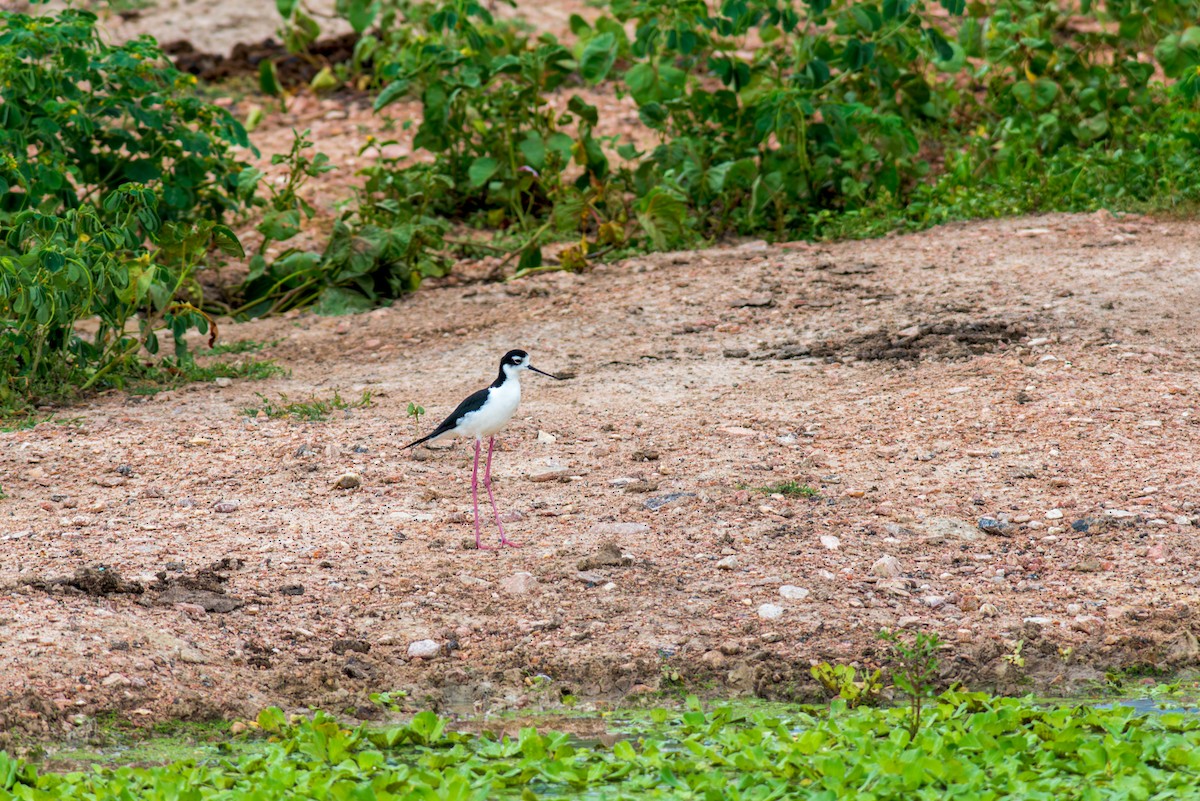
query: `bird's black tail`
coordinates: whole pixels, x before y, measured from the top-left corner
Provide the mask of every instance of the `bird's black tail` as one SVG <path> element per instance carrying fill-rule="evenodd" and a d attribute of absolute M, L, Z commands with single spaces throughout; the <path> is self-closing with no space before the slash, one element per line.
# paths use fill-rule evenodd
<path fill-rule="evenodd" d="M 428 435 L 410 443 L 402 447 L 401 450 L 406 450 L 415 446 L 431 440 L 438 434 L 432 433 Z"/>
<path fill-rule="evenodd" d="M 429 434 L 402 447 L 401 450 L 405 450 L 433 439 L 446 433 L 450 429 L 444 426 L 440 426 Z"/>

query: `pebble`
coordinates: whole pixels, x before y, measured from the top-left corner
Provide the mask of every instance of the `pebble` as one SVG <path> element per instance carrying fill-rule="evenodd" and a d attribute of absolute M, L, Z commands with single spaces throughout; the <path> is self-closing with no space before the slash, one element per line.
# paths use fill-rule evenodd
<path fill-rule="evenodd" d="M 424 639 L 410 643 L 407 650 L 408 657 L 414 659 L 431 659 L 435 657 L 440 653 L 441 647 L 436 641 L 429 639 Z"/>
<path fill-rule="evenodd" d="M 130 680 L 120 673 L 115 672 L 107 675 L 101 682 L 103 686 L 108 686 L 110 687 L 116 685 L 127 686 L 131 684 Z"/>
<path fill-rule="evenodd" d="M 1174 523 L 1181 526 L 1188 526 L 1192 525 L 1192 519 L 1187 516 L 1181 515 L 1174 518 Z"/>
<path fill-rule="evenodd" d="M 1024 623 L 1042 626 L 1048 625 L 1053 622 L 1052 618 L 1041 616 L 1031 616 L 1023 618 Z"/>
<path fill-rule="evenodd" d="M 182 602 L 174 604 L 174 608 L 193 618 L 201 618 L 206 616 L 207 612 L 203 606 L 193 603 Z"/>
<path fill-rule="evenodd" d="M 569 469 L 565 467 L 556 465 L 552 465 L 543 469 L 529 474 L 529 480 L 535 482 L 540 483 L 564 479 L 568 477 L 570 473 Z"/>
<path fill-rule="evenodd" d="M 1103 632 L 1105 625 L 1105 621 L 1097 616 L 1080 614 L 1075 617 L 1070 625 L 1071 630 L 1079 631 L 1091 635 L 1097 635 Z"/>
<path fill-rule="evenodd" d="M 871 567 L 871 572 L 873 575 L 885 578 L 893 578 L 899 576 L 902 572 L 899 560 L 892 556 L 888 555 L 877 560 Z"/>
<path fill-rule="evenodd" d="M 970 541 L 982 539 L 976 526 L 965 520 L 949 517 L 935 516 L 923 521 L 922 528 L 925 533 L 932 537 L 942 537 Z"/>
<path fill-rule="evenodd" d="M 217 377 L 214 382 L 218 388 L 227 388 L 233 385 L 232 379 L 225 377 Z"/>
<path fill-rule="evenodd" d="M 739 564 L 737 557 L 731 555 L 719 560 L 716 564 L 716 568 L 724 570 L 733 570 L 737 568 Z"/>
<path fill-rule="evenodd" d="M 808 589 L 794 585 L 784 585 L 779 588 L 779 592 L 782 597 L 789 600 L 802 601 L 810 595 L 810 591 Z"/>
<path fill-rule="evenodd" d="M 338 489 L 352 489 L 361 486 L 361 479 L 356 473 L 345 473 L 336 480 L 335 485 Z"/>
<path fill-rule="evenodd" d="M 643 506 L 652 511 L 656 511 L 668 505 L 681 501 L 696 497 L 696 493 L 684 492 L 678 492 L 662 496 L 658 496 L 650 498 L 643 502 Z"/>
<path fill-rule="evenodd" d="M 525 571 L 521 571 L 500 580 L 499 587 L 502 591 L 511 595 L 523 595 L 528 594 L 538 587 L 538 581 L 533 574 Z"/>
<path fill-rule="evenodd" d="M 922 622 L 920 617 L 914 616 L 901 616 L 897 622 L 897 626 L 900 628 L 913 628 L 919 626 Z"/>
<path fill-rule="evenodd" d="M 765 620 L 774 620 L 780 618 L 784 611 L 783 607 L 769 603 L 764 603 L 758 607 L 757 613 L 759 617 Z"/>
<path fill-rule="evenodd" d="M 979 518 L 977 525 L 979 529 L 986 533 L 995 535 L 1006 536 L 1012 533 L 1012 525 L 1005 521 L 997 518 L 986 516 Z"/>
<path fill-rule="evenodd" d="M 231 513 L 235 511 L 239 508 L 239 503 L 232 501 L 220 501 L 214 505 L 214 510 L 219 513 Z"/>
<path fill-rule="evenodd" d="M 984 603 L 979 607 L 979 611 L 982 616 L 986 618 L 991 618 L 999 616 L 999 610 L 993 603 L 987 602 L 989 603 Z"/>
<path fill-rule="evenodd" d="M 303 595 L 305 591 L 303 584 L 288 584 L 280 587 L 278 591 L 282 594 L 290 596 L 296 596 Z"/>
<path fill-rule="evenodd" d="M 840 546 L 840 541 L 836 536 L 830 535 L 821 535 L 820 540 L 821 544 L 828 550 L 838 550 Z"/>
<path fill-rule="evenodd" d="M 1048 510 L 1045 514 L 1045 519 L 1055 520 L 1063 518 L 1063 513 L 1061 509 L 1054 509 Z"/>
<path fill-rule="evenodd" d="M 1116 509 L 1106 509 L 1104 512 L 1105 516 L 1115 519 L 1126 519 L 1136 517 L 1135 513 L 1126 510 Z"/>
<path fill-rule="evenodd" d="M 557 441 L 557 437 L 543 430 L 539 430 L 538 432 L 536 441 L 540 444 L 555 444 Z"/>

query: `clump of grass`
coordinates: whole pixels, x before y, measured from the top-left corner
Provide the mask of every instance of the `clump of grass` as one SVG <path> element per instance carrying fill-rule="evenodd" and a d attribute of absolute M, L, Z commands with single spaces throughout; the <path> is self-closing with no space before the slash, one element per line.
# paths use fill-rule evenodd
<path fill-rule="evenodd" d="M 255 417 L 261 412 L 271 419 L 289 417 L 309 421 L 325 421 L 334 410 L 346 410 L 356 408 L 369 408 L 372 404 L 371 391 L 364 391 L 358 400 L 345 400 L 336 389 L 331 399 L 324 400 L 314 397 L 306 401 L 290 401 L 285 393 L 280 393 L 278 404 L 261 393 L 256 393 L 262 404 L 258 406 L 244 408 L 244 415 Z"/>
<path fill-rule="evenodd" d="M 165 359 L 160 363 L 144 366 L 137 375 L 134 383 L 127 387 L 128 392 L 137 395 L 152 395 L 193 382 L 212 382 L 219 378 L 260 380 L 287 374 L 288 371 L 271 360 L 250 359 L 231 362 L 214 361 L 206 364 L 199 364 L 189 359 L 179 361 Z"/>
<path fill-rule="evenodd" d="M 779 483 L 759 488 L 759 491 L 766 494 L 778 494 L 787 497 L 792 497 L 815 498 L 820 496 L 820 491 L 808 484 L 803 484 L 795 480 L 789 480 Z"/>
<path fill-rule="evenodd" d="M 229 354 L 256 353 L 275 346 L 282 340 L 260 341 L 248 339 L 243 339 L 234 342 L 216 345 L 206 352 L 211 356 Z"/>

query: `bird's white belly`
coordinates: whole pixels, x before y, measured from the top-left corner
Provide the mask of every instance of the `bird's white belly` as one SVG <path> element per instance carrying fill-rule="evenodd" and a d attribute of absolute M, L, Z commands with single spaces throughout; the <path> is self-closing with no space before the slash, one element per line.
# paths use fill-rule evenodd
<path fill-rule="evenodd" d="M 481 438 L 489 437 L 500 431 L 511 419 L 520 402 L 520 384 L 515 380 L 509 380 L 497 388 L 490 388 L 488 399 L 482 408 L 464 416 L 456 428 L 456 432 L 468 437 Z"/>

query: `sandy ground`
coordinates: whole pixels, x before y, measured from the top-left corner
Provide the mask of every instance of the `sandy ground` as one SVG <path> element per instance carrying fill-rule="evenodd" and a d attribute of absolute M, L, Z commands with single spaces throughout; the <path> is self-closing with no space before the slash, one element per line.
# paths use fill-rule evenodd
<path fill-rule="evenodd" d="M 833 245 L 752 243 L 603 264 L 588 275 L 550 274 L 509 284 L 461 281 L 487 274 L 488 264 L 461 264 L 454 277 L 378 312 L 333 320 L 305 314 L 222 327 L 222 341 L 274 342 L 262 353 L 292 371 L 286 379 L 193 386 L 148 398 L 112 392 L 32 429 L 0 434 L 0 720 L 5 734 L 86 735 L 101 710 L 135 721 L 252 713 L 268 703 L 371 714 L 369 691 L 405 689 L 409 705 L 470 712 L 553 703 L 565 694 L 617 702 L 639 693 L 689 691 L 817 698 L 808 667 L 820 659 L 878 666 L 886 656 L 875 635 L 884 626 L 938 632 L 945 641 L 942 678 L 1009 692 L 1078 692 L 1114 666 L 1178 670 L 1200 661 L 1191 607 L 1200 584 L 1196 538 L 1196 271 L 1200 229 L 1194 223 L 1099 214 L 954 225 L 916 235 Z M 500 355 L 513 346 L 528 349 L 541 369 L 573 376 L 562 383 L 528 375 L 522 409 L 501 438 L 495 464 L 497 498 L 520 549 L 474 551 L 467 443 L 401 452 L 414 433 L 407 403 L 424 405 L 426 429 L 494 376 Z M 343 169 L 311 188 L 324 220 L 351 180 L 359 147 L 380 125 L 360 102 L 299 96 L 253 135 L 264 162 L 304 126 Z M 336 389 L 349 400 L 369 391 L 375 403 L 315 423 L 246 415 L 263 401 L 329 399 Z M 815 488 L 818 498 L 785 497 L 760 490 L 793 480 Z M 349 472 L 358 486 L 335 486 Z"/>
<path fill-rule="evenodd" d="M 812 660 L 879 662 L 881 626 L 937 631 L 946 641 L 945 676 L 1002 689 L 1075 689 L 1113 665 L 1189 666 L 1198 658 L 1191 613 L 1200 580 L 1194 522 L 1197 376 L 1192 307 L 1200 232 L 1192 223 L 1097 217 L 1048 217 L 945 227 L 925 234 L 819 247 L 762 245 L 663 255 L 515 284 L 426 289 L 393 308 L 341 320 L 305 315 L 225 327 L 225 340 L 278 341 L 266 352 L 293 370 L 289 379 L 191 387 L 145 399 L 115 393 L 67 413 L 79 420 L 0 435 L 0 469 L 9 498 L 0 503 L 3 709 L 12 724 L 63 726 L 105 708 L 136 718 L 247 713 L 267 703 L 356 707 L 370 690 L 406 688 L 414 702 L 467 710 L 522 705 L 567 693 L 600 698 L 682 686 L 787 697 L 812 695 Z M 419 401 L 435 419 L 492 376 L 501 353 L 519 345 L 545 370 L 575 374 L 563 383 L 529 375 L 525 400 L 495 458 L 496 492 L 521 549 L 473 550 L 467 446 L 400 452 L 413 431 L 405 407 Z M 336 388 L 347 398 L 371 390 L 375 405 L 314 423 L 247 417 L 259 394 L 328 398 Z M 79 595 L 36 582 L 102 564 L 147 588 L 143 594 Z M 820 498 L 777 498 L 756 489 L 794 478 L 819 490 Z M 184 576 L 242 602 L 230 612 L 215 592 L 188 601 Z M 585 566 L 610 541 L 629 564 Z M 410 644 L 429 638 L 439 647 L 434 659 L 409 657 Z M 1010 521 L 1000 535 L 978 530 L 981 516 Z M 150 588 L 160 570 L 176 588 L 164 594 Z M 353 490 L 333 486 L 348 471 L 362 478 Z"/>

